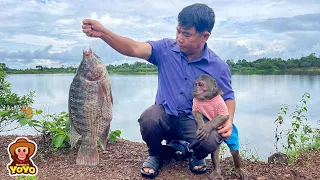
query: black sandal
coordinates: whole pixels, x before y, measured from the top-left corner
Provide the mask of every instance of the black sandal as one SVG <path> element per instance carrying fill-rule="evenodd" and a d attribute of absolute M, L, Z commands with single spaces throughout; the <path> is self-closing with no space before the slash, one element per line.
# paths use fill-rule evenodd
<path fill-rule="evenodd" d="M 189 169 L 195 174 L 201 174 L 205 173 L 207 169 L 205 160 L 203 159 L 198 159 L 193 155 L 190 159 L 189 165 Z M 195 170 L 195 166 L 203 166 L 203 167 L 196 169 Z"/>
<path fill-rule="evenodd" d="M 161 168 L 162 162 L 162 158 L 159 156 L 148 156 L 148 157 L 143 164 L 143 167 L 141 168 L 141 172 L 142 176 L 150 178 L 154 179 L 152 178 L 155 178 L 158 174 L 160 166 Z M 145 169 L 142 168 L 149 168 L 154 170 L 154 173 L 150 173 L 143 170 Z"/>

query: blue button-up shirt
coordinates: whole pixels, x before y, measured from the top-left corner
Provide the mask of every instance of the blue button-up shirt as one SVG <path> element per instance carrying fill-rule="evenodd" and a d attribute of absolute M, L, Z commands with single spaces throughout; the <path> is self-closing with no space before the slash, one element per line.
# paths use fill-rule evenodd
<path fill-rule="evenodd" d="M 234 93 L 231 86 L 231 73 L 227 63 L 222 60 L 212 51 L 205 45 L 202 55 L 200 57 L 189 62 L 187 56 L 183 53 L 180 50 L 176 40 L 172 39 L 164 39 L 157 41 L 147 41 L 152 47 L 152 54 L 148 60 L 151 63 L 157 66 L 158 72 L 158 88 L 156 96 L 156 104 L 162 104 L 164 107 L 167 114 L 178 116 L 178 111 L 183 110 L 190 118 L 194 118 L 191 113 L 192 109 L 192 98 L 193 100 L 192 92 L 193 84 L 197 77 L 203 74 L 209 74 L 216 80 L 218 85 L 224 94 L 222 96 L 224 100 L 235 100 Z"/>

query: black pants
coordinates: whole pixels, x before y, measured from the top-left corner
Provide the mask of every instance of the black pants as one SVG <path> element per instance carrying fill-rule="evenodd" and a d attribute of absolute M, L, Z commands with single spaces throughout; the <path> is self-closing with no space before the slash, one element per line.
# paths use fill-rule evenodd
<path fill-rule="evenodd" d="M 159 156 L 163 151 L 162 140 L 184 140 L 190 143 L 198 142 L 198 146 L 194 149 L 194 153 L 198 159 L 202 159 L 206 157 L 209 153 L 214 152 L 217 148 L 223 141 L 222 137 L 218 134 L 216 130 L 211 133 L 209 137 L 206 141 L 201 141 L 197 140 L 196 135 L 196 131 L 197 129 L 195 120 L 188 117 L 183 113 L 179 113 L 179 117 L 174 116 L 166 114 L 166 113 L 162 105 L 155 104 L 150 107 L 143 112 L 140 117 L 138 121 L 140 126 L 140 131 L 143 139 L 146 143 L 148 147 L 149 155 L 152 156 Z"/>

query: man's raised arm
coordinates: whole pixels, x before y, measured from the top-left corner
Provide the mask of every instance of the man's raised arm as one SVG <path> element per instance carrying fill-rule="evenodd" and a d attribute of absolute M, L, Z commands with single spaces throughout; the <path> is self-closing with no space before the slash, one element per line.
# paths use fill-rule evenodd
<path fill-rule="evenodd" d="M 81 22 L 83 23 L 82 27 L 83 31 L 87 36 L 91 37 L 100 38 L 103 40 L 110 46 L 118 52 L 122 54 L 127 56 L 140 58 L 143 59 L 148 60 L 151 55 L 152 51 L 152 47 L 149 43 L 145 42 L 140 42 L 133 40 L 129 38 L 120 36 L 110 31 L 100 24 L 98 21 L 90 19 L 85 19 Z"/>

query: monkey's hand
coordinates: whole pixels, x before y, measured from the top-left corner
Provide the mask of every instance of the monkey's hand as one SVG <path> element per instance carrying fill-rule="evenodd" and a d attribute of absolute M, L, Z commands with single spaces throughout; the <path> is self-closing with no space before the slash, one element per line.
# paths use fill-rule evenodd
<path fill-rule="evenodd" d="M 206 123 L 197 130 L 197 137 L 199 140 L 203 140 L 206 141 L 213 129 L 212 128 L 212 123 L 209 123 L 212 121 L 210 121 Z"/>
<path fill-rule="evenodd" d="M 218 115 L 220 116 L 216 116 L 213 120 L 209 121 L 200 127 L 199 128 L 197 131 L 197 138 L 199 138 L 201 140 L 207 140 L 207 139 L 211 132 L 224 123 L 228 120 L 229 116 L 230 115 Z"/>

